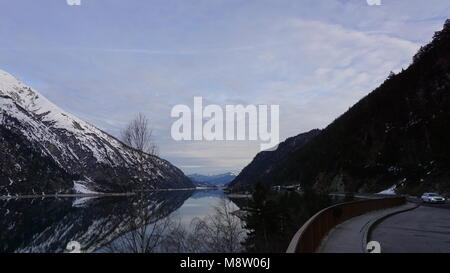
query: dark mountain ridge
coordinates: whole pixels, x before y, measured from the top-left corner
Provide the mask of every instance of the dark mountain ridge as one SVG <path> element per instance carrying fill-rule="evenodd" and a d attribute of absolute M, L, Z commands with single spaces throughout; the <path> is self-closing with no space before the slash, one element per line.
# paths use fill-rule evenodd
<path fill-rule="evenodd" d="M 432 42 L 419 50 L 413 59 L 413 63 L 405 70 L 396 75 L 392 73 L 386 81 L 333 122 L 310 141 L 289 155 L 284 164 L 260 166 L 258 171 L 270 170 L 260 179 L 252 179 L 248 176 L 236 178 L 232 183 L 235 188 L 246 186 L 245 181 L 260 182 L 267 184 L 300 184 L 328 191 L 377 192 L 396 185 L 398 192 L 417 194 L 427 191 L 435 191 L 450 194 L 450 137 L 448 127 L 450 123 L 450 20 L 447 20 L 442 31 L 436 32 Z"/>
<path fill-rule="evenodd" d="M 320 129 L 315 129 L 287 139 L 278 145 L 277 149 L 273 151 L 263 151 L 257 154 L 250 164 L 245 167 L 240 173 L 228 186 L 232 188 L 245 188 L 259 182 L 263 183 L 276 184 L 273 170 L 280 168 L 289 161 L 289 155 L 290 155 L 299 149 L 320 133 Z"/>

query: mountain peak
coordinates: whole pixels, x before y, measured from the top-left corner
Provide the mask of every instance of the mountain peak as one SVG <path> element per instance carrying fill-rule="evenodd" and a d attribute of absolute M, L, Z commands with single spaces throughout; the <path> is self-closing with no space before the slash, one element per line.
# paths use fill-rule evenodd
<path fill-rule="evenodd" d="M 0 69 L 0 95 L 4 95 L 6 94 L 6 90 L 8 90 L 11 92 L 15 89 L 13 88 L 21 85 L 21 83 L 18 79 L 7 72 L 3 70 Z"/>
<path fill-rule="evenodd" d="M 19 81 L 18 79 L 13 76 L 9 73 L 1 69 L 0 70 L 0 79 L 3 83 L 4 82 L 8 79 L 14 81 Z"/>
<path fill-rule="evenodd" d="M 421 47 L 418 52 L 414 55 L 413 59 L 413 63 L 419 63 L 420 61 L 429 58 L 426 56 L 431 55 L 438 56 L 442 55 L 442 52 L 448 52 L 448 48 L 450 41 L 450 19 L 447 19 L 444 25 L 442 30 L 435 32 L 433 39 L 430 43 L 426 45 Z"/>

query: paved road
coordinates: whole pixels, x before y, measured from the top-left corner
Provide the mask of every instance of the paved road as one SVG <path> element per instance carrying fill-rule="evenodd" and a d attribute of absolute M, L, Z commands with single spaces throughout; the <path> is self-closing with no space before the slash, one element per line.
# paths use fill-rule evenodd
<path fill-rule="evenodd" d="M 423 203 L 420 199 L 416 198 L 408 198 L 407 200 L 410 202 L 421 204 L 421 206 L 427 207 L 440 208 L 446 209 L 450 209 L 450 200 L 447 200 L 445 204 L 437 204 Z"/>
<path fill-rule="evenodd" d="M 448 202 L 445 204 L 423 204 L 419 207 L 413 210 L 395 215 L 386 219 L 373 229 L 371 239 L 380 242 L 383 253 L 450 253 L 450 203 Z M 420 202 L 417 200 L 411 200 L 409 201 Z"/>
<path fill-rule="evenodd" d="M 338 225 L 329 232 L 326 237 L 322 240 L 321 244 L 317 250 L 320 253 L 362 253 L 366 250 L 364 244 L 369 227 L 377 220 L 388 215 L 409 209 L 415 208 L 417 205 L 412 203 L 408 203 L 404 205 L 386 209 L 369 212 L 359 216 L 350 219 Z"/>

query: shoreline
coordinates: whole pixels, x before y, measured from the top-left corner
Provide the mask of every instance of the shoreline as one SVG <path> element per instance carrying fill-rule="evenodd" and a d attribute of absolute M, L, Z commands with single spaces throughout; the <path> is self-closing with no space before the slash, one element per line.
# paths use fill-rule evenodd
<path fill-rule="evenodd" d="M 239 198 L 245 199 L 243 198 L 250 198 L 253 196 L 250 194 L 241 194 L 231 193 L 226 195 L 230 198 L 240 199 Z"/>
<path fill-rule="evenodd" d="M 15 199 L 13 200 L 21 199 L 50 198 L 72 198 L 81 197 L 79 198 L 88 197 L 97 197 L 120 196 L 130 196 L 135 195 L 139 192 L 127 192 L 121 193 L 89 193 L 57 194 L 34 195 L 18 195 L 4 196 L 0 196 L 0 200 L 8 200 Z M 146 190 L 143 192 L 153 192 L 170 191 L 193 190 L 200 190 L 195 188 L 176 188 L 174 189 L 162 189 Z"/>

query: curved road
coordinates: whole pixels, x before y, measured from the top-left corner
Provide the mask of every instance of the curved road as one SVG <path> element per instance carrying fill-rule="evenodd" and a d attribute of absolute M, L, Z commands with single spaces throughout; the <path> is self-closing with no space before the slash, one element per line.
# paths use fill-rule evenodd
<path fill-rule="evenodd" d="M 371 239 L 380 242 L 382 253 L 450 253 L 450 204 L 447 200 L 447 204 L 422 204 L 417 208 L 413 210 L 391 216 L 384 220 L 374 228 L 371 235 Z M 408 201 L 418 203 L 420 200 L 410 200 Z"/>

